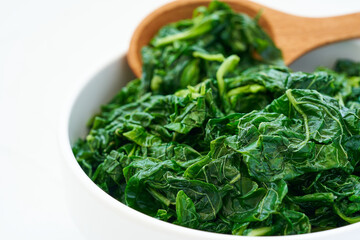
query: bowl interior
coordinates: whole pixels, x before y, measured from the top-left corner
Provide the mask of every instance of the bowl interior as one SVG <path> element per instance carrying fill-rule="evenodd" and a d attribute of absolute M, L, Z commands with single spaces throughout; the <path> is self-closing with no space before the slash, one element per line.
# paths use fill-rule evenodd
<path fill-rule="evenodd" d="M 83 86 L 82 90 L 80 91 L 73 104 L 70 115 L 68 125 L 68 134 L 71 146 L 80 138 L 85 137 L 88 132 L 87 123 L 89 119 L 99 112 L 102 105 L 110 101 L 121 88 L 129 81 L 135 78 L 127 63 L 125 55 L 123 55 L 107 65 L 103 68 Z"/>
<path fill-rule="evenodd" d="M 337 59 L 342 58 L 351 59 L 356 61 L 360 61 L 360 39 L 352 39 L 354 40 L 349 40 L 335 43 L 331 44 L 321 47 L 309 52 L 298 59 L 291 64 L 289 67 L 295 71 L 313 72 L 317 67 L 321 66 L 331 68 L 333 67 Z"/>

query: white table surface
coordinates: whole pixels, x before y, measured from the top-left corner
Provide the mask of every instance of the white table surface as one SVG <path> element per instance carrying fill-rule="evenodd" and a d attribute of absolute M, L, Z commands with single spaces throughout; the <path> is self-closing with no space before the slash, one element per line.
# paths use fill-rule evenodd
<path fill-rule="evenodd" d="M 57 143 L 58 120 L 65 100 L 74 83 L 94 73 L 107 63 L 126 51 L 132 32 L 143 17 L 157 7 L 169 1 L 165 0 L 138 1 L 106 0 L 0 0 L 0 107 L 1 111 L 0 120 L 0 239 L 85 239 L 72 220 L 66 204 L 62 179 L 62 162 Z M 279 0 L 256 0 L 271 7 L 297 15 L 322 17 L 360 11 L 360 1 L 354 0 L 301 1 Z"/>

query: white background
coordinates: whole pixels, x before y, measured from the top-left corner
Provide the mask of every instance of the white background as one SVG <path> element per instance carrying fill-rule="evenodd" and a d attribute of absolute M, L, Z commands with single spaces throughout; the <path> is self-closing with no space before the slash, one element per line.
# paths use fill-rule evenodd
<path fill-rule="evenodd" d="M 109 62 L 126 52 L 132 32 L 143 17 L 168 0 L 129 1 L 115 0 L 0 0 L 0 172 L 0 239 L 85 239 L 73 222 L 65 201 L 62 179 L 63 166 L 57 143 L 58 120 L 60 116 L 63 104 L 74 83 L 94 73 Z M 360 11 L 360 1 L 342 0 L 322 1 L 258 0 L 256 1 L 289 13 L 306 16 L 320 17 Z"/>

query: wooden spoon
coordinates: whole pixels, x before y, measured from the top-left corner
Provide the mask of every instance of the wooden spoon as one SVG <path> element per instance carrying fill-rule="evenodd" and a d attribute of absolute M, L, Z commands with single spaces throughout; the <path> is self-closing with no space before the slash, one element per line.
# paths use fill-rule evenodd
<path fill-rule="evenodd" d="M 271 37 L 275 43 L 282 51 L 286 66 L 291 63 L 302 55 L 311 50 L 326 44 L 353 38 L 360 38 L 360 13 L 349 14 L 341 16 L 322 18 L 315 18 L 301 17 L 287 14 L 258 4 L 250 1 L 232 0 L 222 0 L 231 6 L 234 11 L 245 13 L 253 17 L 261 10 L 263 10 L 259 23 Z M 150 14 L 139 24 L 134 33 L 130 43 L 127 59 L 130 67 L 137 77 L 141 76 L 142 65 L 141 56 L 141 48 L 148 44 L 161 27 L 169 23 L 192 17 L 193 11 L 196 7 L 209 4 L 210 0 L 179 0 L 167 4 L 157 9 Z"/>

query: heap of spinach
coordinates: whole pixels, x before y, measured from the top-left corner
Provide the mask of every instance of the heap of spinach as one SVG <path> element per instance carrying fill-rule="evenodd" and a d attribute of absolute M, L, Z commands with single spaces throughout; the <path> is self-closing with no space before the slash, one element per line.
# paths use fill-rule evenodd
<path fill-rule="evenodd" d="M 89 135 L 75 144 L 73 150 L 77 160 L 85 172 L 99 187 L 126 205 L 158 219 L 191 228 L 220 233 L 255 236 L 300 234 L 330 229 L 360 221 L 360 64 L 347 60 L 339 60 L 334 71 L 321 67 L 313 73 L 293 72 L 283 65 L 281 53 L 269 37 L 257 24 L 257 20 L 240 13 L 234 13 L 227 5 L 214 0 L 208 7 L 201 7 L 195 10 L 193 19 L 173 23 L 161 29 L 149 46 L 143 49 L 143 77 L 128 83 L 101 112 L 91 120 Z"/>

